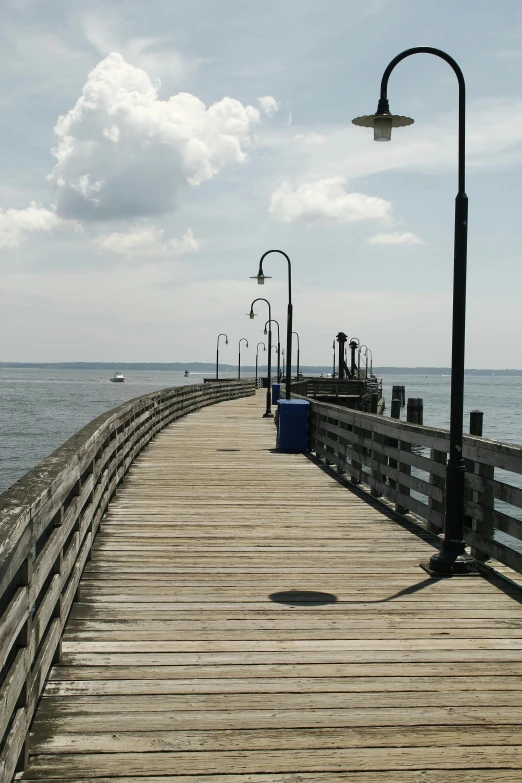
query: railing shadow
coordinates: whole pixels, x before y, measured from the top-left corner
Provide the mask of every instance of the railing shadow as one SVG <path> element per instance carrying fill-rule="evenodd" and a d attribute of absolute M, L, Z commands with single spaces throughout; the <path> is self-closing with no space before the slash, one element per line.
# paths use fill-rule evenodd
<path fill-rule="evenodd" d="M 431 545 L 435 548 L 440 548 L 440 540 L 437 535 L 433 534 L 411 521 L 406 519 L 385 504 L 362 489 L 348 479 L 337 472 L 332 467 L 321 462 L 320 459 L 309 452 L 303 455 L 317 467 L 344 487 L 348 489 L 368 506 L 376 510 L 383 516 L 414 535 L 424 542 Z"/>

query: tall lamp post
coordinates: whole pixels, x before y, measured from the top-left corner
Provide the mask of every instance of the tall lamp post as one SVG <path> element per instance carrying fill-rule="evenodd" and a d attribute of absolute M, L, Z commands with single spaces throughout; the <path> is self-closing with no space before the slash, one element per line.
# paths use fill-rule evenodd
<path fill-rule="evenodd" d="M 240 379 L 241 375 L 241 344 L 244 340 L 246 344 L 246 348 L 248 348 L 248 340 L 245 338 L 240 338 L 238 345 L 239 345 L 238 364 L 238 380 Z"/>
<path fill-rule="evenodd" d="M 217 340 L 216 361 L 216 380 L 218 380 L 219 366 L 219 341 L 221 337 L 225 337 L 225 344 L 229 345 L 228 344 L 228 338 L 226 334 L 222 333 L 220 335 L 219 333 Z"/>
<path fill-rule="evenodd" d="M 255 316 L 253 309 L 254 304 L 259 301 L 264 301 L 268 306 L 268 312 L 269 316 L 268 323 L 269 326 L 268 331 L 268 346 L 267 379 L 266 412 L 262 416 L 266 418 L 273 417 L 271 410 L 271 365 L 272 347 L 271 316 L 271 306 L 268 300 L 264 298 L 257 298 L 252 302 L 249 317 L 253 320 Z"/>
<path fill-rule="evenodd" d="M 285 257 L 288 265 L 288 297 L 287 320 L 286 369 L 286 376 L 285 393 L 286 399 L 290 399 L 291 393 L 290 385 L 291 383 L 291 369 L 292 347 L 292 327 L 293 309 L 291 295 L 291 264 L 289 256 L 283 251 L 279 250 L 268 250 L 260 258 L 258 274 L 252 279 L 257 279 L 259 284 L 264 284 L 264 280 L 269 278 L 263 274 L 263 262 L 266 256 L 272 253 L 278 253 Z"/>
<path fill-rule="evenodd" d="M 295 331 L 291 332 L 297 337 L 297 351 L 296 372 L 296 376 L 297 380 L 299 378 L 300 362 L 300 341 L 299 334 Z"/>
<path fill-rule="evenodd" d="M 333 351 L 333 362 L 332 377 L 335 377 L 335 367 L 336 349 L 335 340 L 334 340 L 332 345 Z"/>
<path fill-rule="evenodd" d="M 255 374 L 256 388 L 257 390 L 258 372 L 258 354 L 259 346 L 261 345 L 263 346 L 263 350 L 266 351 L 266 347 L 264 342 L 260 341 L 257 345 L 256 350 L 256 367 Z"/>
<path fill-rule="evenodd" d="M 366 368 L 368 368 L 368 352 L 370 355 L 370 378 L 373 374 L 373 354 L 371 350 L 367 347 L 365 352 Z"/>
<path fill-rule="evenodd" d="M 270 322 L 276 324 L 277 328 L 277 381 L 280 382 L 281 358 L 280 335 L 280 329 L 278 321 L 274 319 L 271 319 L 265 323 L 264 334 L 267 335 L 267 327 Z"/>
<path fill-rule="evenodd" d="M 361 356 L 362 348 L 366 348 L 365 357 L 365 378 L 369 377 L 368 376 L 368 363 L 367 354 L 368 348 L 366 344 L 359 344 L 358 351 L 358 367 L 360 372 Z"/>
<path fill-rule="evenodd" d="M 283 377 L 285 374 L 285 352 L 283 348 L 282 351 L 282 362 L 283 368 L 282 366 L 283 373 Z"/>
<path fill-rule="evenodd" d="M 352 123 L 365 127 L 373 127 L 375 141 L 390 141 L 392 128 L 413 124 L 412 118 L 390 114 L 387 92 L 389 78 L 396 65 L 411 55 L 425 53 L 435 55 L 449 64 L 457 78 L 459 91 L 458 110 L 458 190 L 455 203 L 452 342 L 450 422 L 450 448 L 446 471 L 445 528 L 441 551 L 430 557 L 430 568 L 432 572 L 443 575 L 464 574 L 477 570 L 476 560 L 465 552 L 464 529 L 464 491 L 465 465 L 462 452 L 463 438 L 463 413 L 467 249 L 468 200 L 465 190 L 465 82 L 463 74 L 457 62 L 442 50 L 430 47 L 416 47 L 405 50 L 392 60 L 384 71 L 376 114 L 355 118 Z"/>

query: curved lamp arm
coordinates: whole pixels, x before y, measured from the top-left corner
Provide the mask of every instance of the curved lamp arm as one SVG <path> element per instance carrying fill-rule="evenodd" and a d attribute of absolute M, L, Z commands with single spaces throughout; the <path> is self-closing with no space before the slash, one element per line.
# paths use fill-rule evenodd
<path fill-rule="evenodd" d="M 290 305 L 292 303 L 291 294 L 291 262 L 289 256 L 282 250 L 273 249 L 267 251 L 261 256 L 259 264 L 259 270 L 257 275 L 251 279 L 257 279 L 259 284 L 264 284 L 264 280 L 270 277 L 263 274 L 263 262 L 266 256 L 272 253 L 277 253 L 282 255 L 286 258 L 288 265 L 288 300 Z"/>
<path fill-rule="evenodd" d="M 256 352 L 258 351 L 259 347 L 259 345 L 261 345 L 263 346 L 263 350 L 266 351 L 266 347 L 264 342 L 260 341 L 257 345 Z"/>
<path fill-rule="evenodd" d="M 251 308 L 249 315 L 250 318 L 253 319 L 255 315 L 253 311 L 253 307 L 255 303 L 259 301 L 263 301 L 267 303 L 269 311 L 269 320 L 267 323 L 272 320 L 271 317 L 271 307 L 270 302 L 265 298 L 259 297 L 252 301 Z"/>
<path fill-rule="evenodd" d="M 247 338 L 240 338 L 239 343 L 239 351 L 241 347 L 241 342 L 244 341 L 245 341 L 246 345 L 245 347 L 248 348 L 248 342 Z"/>
<path fill-rule="evenodd" d="M 389 78 L 396 65 L 409 56 L 420 53 L 431 54 L 440 58 L 449 64 L 456 75 L 459 87 L 459 134 L 458 153 L 459 157 L 458 172 L 458 185 L 459 193 L 465 193 L 465 98 L 466 90 L 464 77 L 459 65 L 452 57 L 442 50 L 431 47 L 416 47 L 405 50 L 395 57 L 389 64 L 385 70 L 382 78 L 380 96 L 377 114 L 389 113 L 387 94 Z"/>
<path fill-rule="evenodd" d="M 277 328 L 278 336 L 278 342 L 280 342 L 280 329 L 279 322 L 275 319 L 273 319 L 269 318 L 269 319 L 265 324 L 264 330 L 264 334 L 267 334 L 267 327 L 270 323 L 275 324 L 276 324 Z"/>
<path fill-rule="evenodd" d="M 456 75 L 459 87 L 458 170 L 458 192 L 462 197 L 465 193 L 465 112 L 466 90 L 464 77 L 459 65 L 452 57 L 442 50 L 434 47 L 413 47 L 398 54 L 389 64 L 383 73 L 377 110 L 374 115 L 362 116 L 354 119 L 353 124 L 361 126 L 374 128 L 374 138 L 379 141 L 390 141 L 392 128 L 413 124 L 412 118 L 390 114 L 388 98 L 388 82 L 391 74 L 398 63 L 410 56 L 421 53 L 431 54 L 438 57 L 448 63 Z"/>
<path fill-rule="evenodd" d="M 219 341 L 220 337 L 225 337 L 226 339 L 226 343 L 224 344 L 228 344 L 228 336 L 224 333 L 222 333 L 218 335 L 217 342 L 217 347 L 219 347 Z"/>

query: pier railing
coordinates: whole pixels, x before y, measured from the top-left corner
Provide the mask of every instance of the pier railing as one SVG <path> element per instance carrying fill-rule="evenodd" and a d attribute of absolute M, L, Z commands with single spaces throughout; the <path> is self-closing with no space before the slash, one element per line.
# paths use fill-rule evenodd
<path fill-rule="evenodd" d="M 393 503 L 399 513 L 411 512 L 425 521 L 430 532 L 439 533 L 444 530 L 445 467 L 449 450 L 449 432 L 438 428 L 423 426 L 309 399 L 310 403 L 310 449 L 355 483 L 365 485 L 373 496 L 385 498 Z M 466 519 L 465 538 L 477 558 L 484 560 L 493 558 L 522 574 L 522 447 L 467 434 L 463 441 L 463 455 L 467 464 L 465 509 Z M 292 396 L 303 396 L 303 381 L 292 384 Z"/>
<path fill-rule="evenodd" d="M 195 385 L 172 388 L 134 399 L 94 420 L 0 496 L 0 738 L 0 783 L 9 783 L 15 771 L 24 767 L 26 735 L 50 666 L 60 658 L 62 630 L 76 596 L 82 570 L 89 557 L 94 538 L 110 500 L 134 460 L 156 433 L 176 419 L 208 405 L 255 394 L 255 379 Z"/>

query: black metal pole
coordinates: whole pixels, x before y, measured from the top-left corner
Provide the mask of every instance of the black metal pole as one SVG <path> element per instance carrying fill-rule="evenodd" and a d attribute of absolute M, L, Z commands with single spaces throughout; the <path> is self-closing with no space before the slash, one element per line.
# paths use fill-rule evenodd
<path fill-rule="evenodd" d="M 450 421 L 450 449 L 446 472 L 445 528 L 441 551 L 431 557 L 429 566 L 433 572 L 447 575 L 468 573 L 477 569 L 476 559 L 465 552 L 464 529 L 464 489 L 465 467 L 463 456 L 463 412 L 464 390 L 467 250 L 468 201 L 465 189 L 465 81 L 462 71 L 454 59 L 442 50 L 430 47 L 416 47 L 404 51 L 392 60 L 383 74 L 378 112 L 389 111 L 387 96 L 388 80 L 395 66 L 408 56 L 419 53 L 433 54 L 448 63 L 456 75 L 459 88 L 458 155 L 458 191 L 455 201 L 453 300 L 451 384 Z"/>
<path fill-rule="evenodd" d="M 356 352 L 358 345 L 358 338 L 352 338 L 349 344 L 350 349 L 351 353 L 351 375 L 354 379 L 356 375 L 356 369 L 358 369 L 356 366 L 355 352 Z"/>
<path fill-rule="evenodd" d="M 345 348 L 345 344 L 348 339 L 346 333 L 339 332 L 337 336 L 336 336 L 339 346 L 338 361 L 339 379 L 343 379 L 344 377 L 345 371 L 344 367 L 345 363 L 344 352 Z"/>
<path fill-rule="evenodd" d="M 272 253 L 278 253 L 282 255 L 286 258 L 288 266 L 288 296 L 287 323 L 286 364 L 286 376 L 285 393 L 286 399 L 290 399 L 291 393 L 290 385 L 291 381 L 292 342 L 292 331 L 293 311 L 291 291 L 291 264 L 289 256 L 283 251 L 279 250 L 268 250 L 261 256 L 259 267 L 259 275 L 263 275 L 262 263 L 266 256 Z"/>
<path fill-rule="evenodd" d="M 297 380 L 299 378 L 300 362 L 300 341 L 299 334 L 295 331 L 292 333 L 296 336 L 297 340 L 297 357 L 296 372 L 296 376 Z"/>
<path fill-rule="evenodd" d="M 279 383 L 281 372 L 280 359 L 281 355 L 280 340 L 280 329 L 279 322 L 275 319 L 271 319 L 265 323 L 265 331 L 270 322 L 275 323 L 277 327 L 277 336 L 278 334 L 277 341 L 277 380 Z"/>
<path fill-rule="evenodd" d="M 240 338 L 238 345 L 239 349 L 238 364 L 238 380 L 240 379 L 241 367 L 241 341 L 245 341 L 247 349 L 248 347 L 248 342 L 246 338 Z"/>
<path fill-rule="evenodd" d="M 263 415 L 264 418 L 273 417 L 271 410 L 271 354 L 272 346 L 271 317 L 271 306 L 268 300 L 264 298 L 256 298 L 251 305 L 251 313 L 253 316 L 253 306 L 258 301 L 263 301 L 267 303 L 269 314 L 268 325 L 269 323 L 268 336 L 268 346 L 267 379 L 266 412 Z"/>
<path fill-rule="evenodd" d="M 220 333 L 217 338 L 216 359 L 216 380 L 218 380 L 219 364 L 219 343 L 220 337 L 224 336 L 226 339 L 226 344 L 228 344 L 228 336 L 224 333 Z"/>
<path fill-rule="evenodd" d="M 335 375 L 335 339 L 333 342 L 333 362 L 332 377 L 336 376 Z"/>

